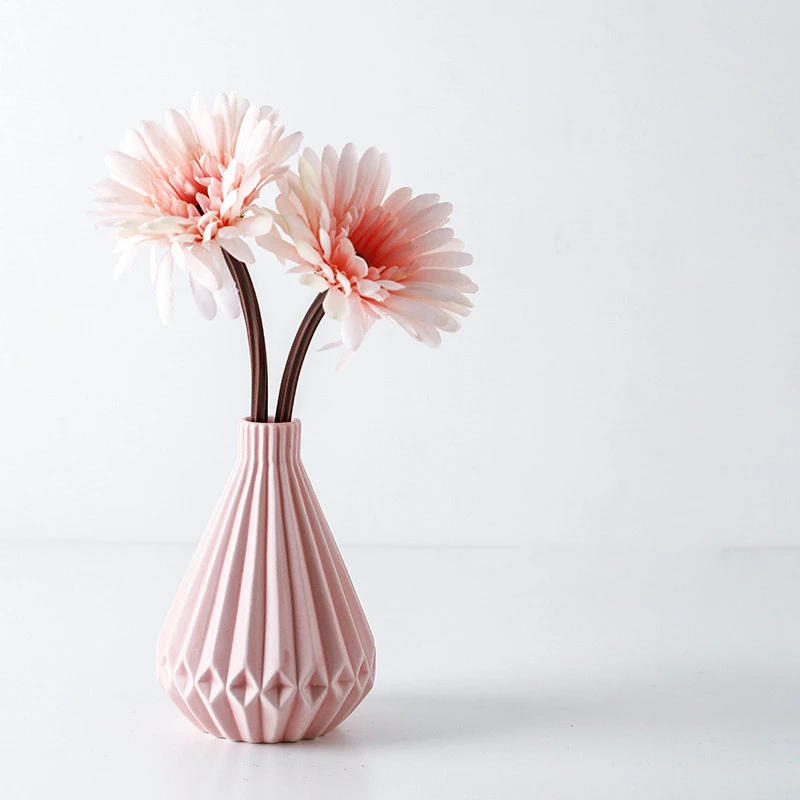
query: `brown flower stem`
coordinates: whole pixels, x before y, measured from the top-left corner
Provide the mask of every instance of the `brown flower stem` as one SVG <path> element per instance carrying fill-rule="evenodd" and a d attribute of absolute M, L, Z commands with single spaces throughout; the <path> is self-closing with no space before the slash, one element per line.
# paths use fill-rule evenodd
<path fill-rule="evenodd" d="M 304 360 L 314 334 L 324 315 L 323 302 L 327 291 L 319 294 L 311 304 L 299 327 L 288 356 L 281 383 L 275 417 L 275 422 L 291 422 L 295 397 L 300 374 Z"/>
<path fill-rule="evenodd" d="M 254 422 L 268 422 L 268 386 L 267 353 L 262 321 L 257 297 L 249 271 L 244 263 L 231 256 L 223 249 L 223 255 L 238 292 L 247 333 L 250 355 L 251 377 L 251 413 L 250 420 Z"/>

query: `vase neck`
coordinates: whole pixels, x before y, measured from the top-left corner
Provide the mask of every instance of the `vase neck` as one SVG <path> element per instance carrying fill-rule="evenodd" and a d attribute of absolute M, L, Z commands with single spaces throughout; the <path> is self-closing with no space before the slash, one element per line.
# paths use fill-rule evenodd
<path fill-rule="evenodd" d="M 240 460 L 268 463 L 297 462 L 300 458 L 300 447 L 301 425 L 299 419 L 284 423 L 266 422 L 253 422 L 245 418 L 239 425 L 238 454 Z"/>

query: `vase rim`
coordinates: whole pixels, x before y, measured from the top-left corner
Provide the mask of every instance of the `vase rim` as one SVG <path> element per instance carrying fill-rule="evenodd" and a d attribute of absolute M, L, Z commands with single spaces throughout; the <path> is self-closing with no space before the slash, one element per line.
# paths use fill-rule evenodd
<path fill-rule="evenodd" d="M 300 426 L 301 422 L 299 418 L 294 418 L 290 421 L 277 423 L 271 415 L 266 422 L 255 422 L 249 417 L 242 418 L 241 423 L 249 427 L 258 428 L 272 428 L 276 429 Z"/>
<path fill-rule="evenodd" d="M 239 447 L 239 457 L 247 460 L 264 461 L 268 463 L 276 463 L 299 460 L 301 433 L 301 422 L 296 419 L 286 423 L 264 422 L 253 422 L 246 418 L 240 421 L 238 435 Z"/>

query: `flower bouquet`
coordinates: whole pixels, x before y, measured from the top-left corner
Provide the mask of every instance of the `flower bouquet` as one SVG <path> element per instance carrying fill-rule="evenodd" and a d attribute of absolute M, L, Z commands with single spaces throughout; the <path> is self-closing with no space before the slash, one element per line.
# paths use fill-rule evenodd
<path fill-rule="evenodd" d="M 210 108 L 198 93 L 187 112 L 167 111 L 163 127 L 147 120 L 125 134 L 120 150 L 106 154 L 111 177 L 97 184 L 100 222 L 111 227 L 119 257 L 114 276 L 119 277 L 147 250 L 158 312 L 165 324 L 173 314 L 173 272 L 185 272 L 199 313 L 211 320 L 219 309 L 232 318 L 243 315 L 251 355 L 251 414 L 239 424 L 239 456 L 168 614 L 157 644 L 157 676 L 163 689 L 193 725 L 216 736 L 252 742 L 294 741 L 323 735 L 343 721 L 370 691 L 375 678 L 375 647 L 369 625 L 300 458 L 300 422 L 291 416 L 301 368 L 318 325 L 325 314 L 341 322 L 341 366 L 351 357 L 376 319 L 388 319 L 423 344 L 438 346 L 441 331 L 456 331 L 472 304 L 466 296 L 477 288 L 461 270 L 472 261 L 446 224 L 453 208 L 433 194 L 415 195 L 406 187 L 387 195 L 390 173 L 387 156 L 370 147 L 360 158 L 351 143 L 339 153 L 328 145 L 320 156 L 306 148 L 293 171 L 286 163 L 299 150 L 301 133 L 286 135 L 273 108 L 256 106 L 234 94 L 219 94 Z M 268 411 L 267 352 L 259 304 L 249 271 L 255 260 L 249 241 L 271 252 L 316 293 L 294 339 L 281 380 L 274 417 Z M 277 190 L 273 209 L 260 206 L 262 191 L 272 183 Z"/>

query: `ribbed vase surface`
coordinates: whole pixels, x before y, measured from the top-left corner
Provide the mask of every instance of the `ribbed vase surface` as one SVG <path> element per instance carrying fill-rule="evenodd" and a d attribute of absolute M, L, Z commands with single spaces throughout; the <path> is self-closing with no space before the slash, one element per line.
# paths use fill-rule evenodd
<path fill-rule="evenodd" d="M 250 742 L 276 742 L 318 737 L 338 726 L 357 706 L 373 686 L 375 671 L 375 648 L 372 634 L 348 573 L 300 459 L 301 423 L 253 423 L 245 420 L 240 423 L 238 460 L 191 562 L 159 636 L 157 648 L 158 683 L 193 725 L 218 737 Z"/>

